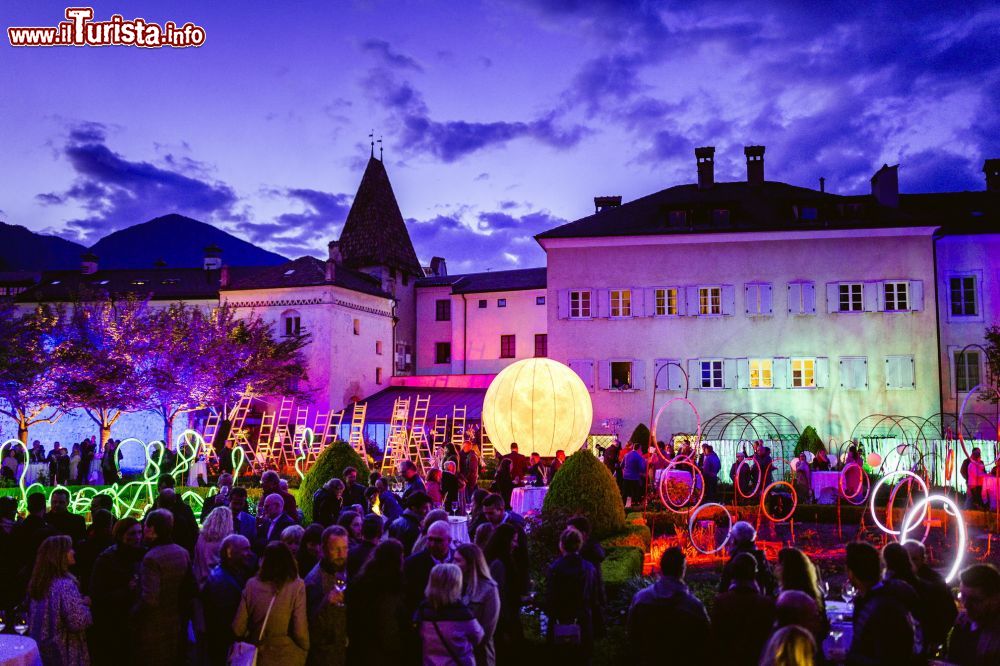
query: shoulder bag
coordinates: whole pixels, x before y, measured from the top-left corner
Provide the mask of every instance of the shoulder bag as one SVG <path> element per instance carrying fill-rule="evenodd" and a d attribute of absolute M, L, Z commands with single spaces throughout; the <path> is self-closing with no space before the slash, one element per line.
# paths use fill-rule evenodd
<path fill-rule="evenodd" d="M 258 646 L 244 641 L 237 641 L 231 647 L 228 654 L 227 664 L 230 666 L 256 666 Z M 272 609 L 276 599 L 277 593 L 270 602 L 262 625 L 258 637 L 258 644 L 262 641 L 265 629 Z"/>

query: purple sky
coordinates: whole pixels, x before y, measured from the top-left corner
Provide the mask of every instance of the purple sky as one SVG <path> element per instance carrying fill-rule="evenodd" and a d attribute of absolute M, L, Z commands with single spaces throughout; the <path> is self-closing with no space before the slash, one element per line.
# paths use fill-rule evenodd
<path fill-rule="evenodd" d="M 175 211 L 209 222 L 286 256 L 323 255 L 325 243 L 338 236 L 368 155 L 368 131 L 384 137 L 386 166 L 421 260 L 444 254 L 452 272 L 541 265 L 545 259 L 532 234 L 590 213 L 594 194 L 622 194 L 626 201 L 695 178 L 694 145 L 716 145 L 717 179 L 744 178 L 743 144 L 766 144 L 766 177 L 814 188 L 823 175 L 831 192 L 864 193 L 870 176 L 882 163 L 899 163 L 903 192 L 983 188 L 982 159 L 1000 156 L 1000 6 L 993 2 L 649 2 L 558 0 L 507 2 L 139 2 L 94 2 L 97 20 L 117 12 L 159 23 L 191 21 L 206 28 L 208 42 L 199 49 L 81 48 L 11 49 L 4 33 L 0 53 L 0 220 L 89 242 L 119 228 Z M 67 5 L 40 0 L 5 0 L 2 26 L 56 25 Z"/>

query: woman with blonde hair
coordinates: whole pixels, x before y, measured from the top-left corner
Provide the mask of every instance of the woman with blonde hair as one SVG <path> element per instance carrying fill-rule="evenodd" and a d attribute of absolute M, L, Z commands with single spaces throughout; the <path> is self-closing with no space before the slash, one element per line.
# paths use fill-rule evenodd
<path fill-rule="evenodd" d="M 476 666 L 475 648 L 483 641 L 485 633 L 471 610 L 461 601 L 462 585 L 462 571 L 456 564 L 436 564 L 431 571 L 425 593 L 425 599 L 418 608 L 415 618 L 422 641 L 424 666 L 437 666 L 443 664 L 453 664 L 457 666 Z"/>
<path fill-rule="evenodd" d="M 300 525 L 290 525 L 281 532 L 280 541 L 288 546 L 297 561 L 301 542 L 306 530 Z"/>
<path fill-rule="evenodd" d="M 810 632 L 806 629 L 797 625 L 788 625 L 778 630 L 773 634 L 765 647 L 760 666 L 813 666 L 816 662 L 816 644 Z"/>
<path fill-rule="evenodd" d="M 71 537 L 64 535 L 58 535 L 46 538 L 39 548 L 32 575 L 28 584 L 29 610 L 29 634 L 36 642 L 44 664 L 57 664 L 61 666 L 86 666 L 90 664 L 85 631 L 92 623 L 89 600 L 81 595 L 76 579 L 70 572 L 75 560 Z"/>
<path fill-rule="evenodd" d="M 192 570 L 199 589 L 203 586 L 211 571 L 219 562 L 222 541 L 229 535 L 234 533 L 233 515 L 231 509 L 227 506 L 220 506 L 212 510 L 202 527 L 195 546 Z"/>
<path fill-rule="evenodd" d="M 464 543 L 458 546 L 454 555 L 454 563 L 459 566 L 463 576 L 462 603 L 468 606 L 484 631 L 485 636 L 481 643 L 475 648 L 476 666 L 494 666 L 496 659 L 493 636 L 499 618 L 500 608 L 500 601 L 498 585 L 492 578 L 482 550 L 476 544 Z"/>

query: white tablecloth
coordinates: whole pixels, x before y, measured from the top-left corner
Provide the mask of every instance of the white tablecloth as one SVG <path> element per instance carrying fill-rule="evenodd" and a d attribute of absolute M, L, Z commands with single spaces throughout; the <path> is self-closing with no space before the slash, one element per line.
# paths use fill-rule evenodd
<path fill-rule="evenodd" d="M 29 637 L 10 634 L 0 634 L 0 666 L 42 666 L 40 655 L 35 641 Z"/>
<path fill-rule="evenodd" d="M 816 499 L 817 503 L 824 504 L 835 504 L 837 499 L 840 472 L 828 472 L 814 472 L 811 474 L 813 495 Z"/>
<path fill-rule="evenodd" d="M 453 543 L 458 544 L 471 542 L 470 536 L 468 530 L 468 517 L 464 516 L 448 516 L 448 522 Z"/>
<path fill-rule="evenodd" d="M 831 631 L 825 639 L 822 646 L 824 654 L 829 662 L 833 664 L 839 664 L 843 663 L 853 635 L 853 628 L 852 617 L 853 609 L 852 605 L 842 601 L 827 599 L 826 604 L 826 609 Z"/>
<path fill-rule="evenodd" d="M 48 485 L 49 467 L 49 463 L 45 462 L 39 463 L 29 463 L 25 479 L 25 488 L 36 482 L 43 483 L 43 485 Z M 15 480 L 19 480 L 21 471 L 19 469 L 18 474 Z"/>
<path fill-rule="evenodd" d="M 522 487 L 518 487 L 513 490 L 511 501 L 511 508 L 514 512 L 522 515 L 534 511 L 540 511 L 544 502 L 544 498 L 548 490 L 548 486 L 535 487 L 526 486 Z"/>
<path fill-rule="evenodd" d="M 985 504 L 992 510 L 997 510 L 998 494 L 1000 490 L 1000 486 L 998 486 L 998 477 L 991 475 L 984 478 L 983 482 L 982 497 Z"/>

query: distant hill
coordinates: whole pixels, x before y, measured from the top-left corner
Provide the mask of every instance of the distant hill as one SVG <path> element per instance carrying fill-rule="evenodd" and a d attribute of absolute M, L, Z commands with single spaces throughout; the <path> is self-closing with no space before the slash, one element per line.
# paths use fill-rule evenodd
<path fill-rule="evenodd" d="M 59 237 L 35 233 L 22 226 L 6 224 L 0 221 L 0 270 L 11 271 L 35 271 L 45 269 L 70 269 L 79 265 L 81 253 L 87 251 L 84 246 Z"/>
<path fill-rule="evenodd" d="M 202 265 L 205 247 L 213 244 L 222 249 L 222 261 L 229 266 L 263 266 L 280 264 L 288 261 L 285 257 L 262 249 L 213 226 L 181 215 L 170 214 L 114 232 L 99 241 L 89 250 L 98 256 L 100 268 L 141 268 L 153 266 L 161 258 L 169 267 L 198 267 Z M 80 255 L 88 250 L 84 246 L 58 237 L 38 234 L 20 226 L 8 225 L 0 222 L 0 270 L 26 270 L 69 269 L 79 266 Z"/>

